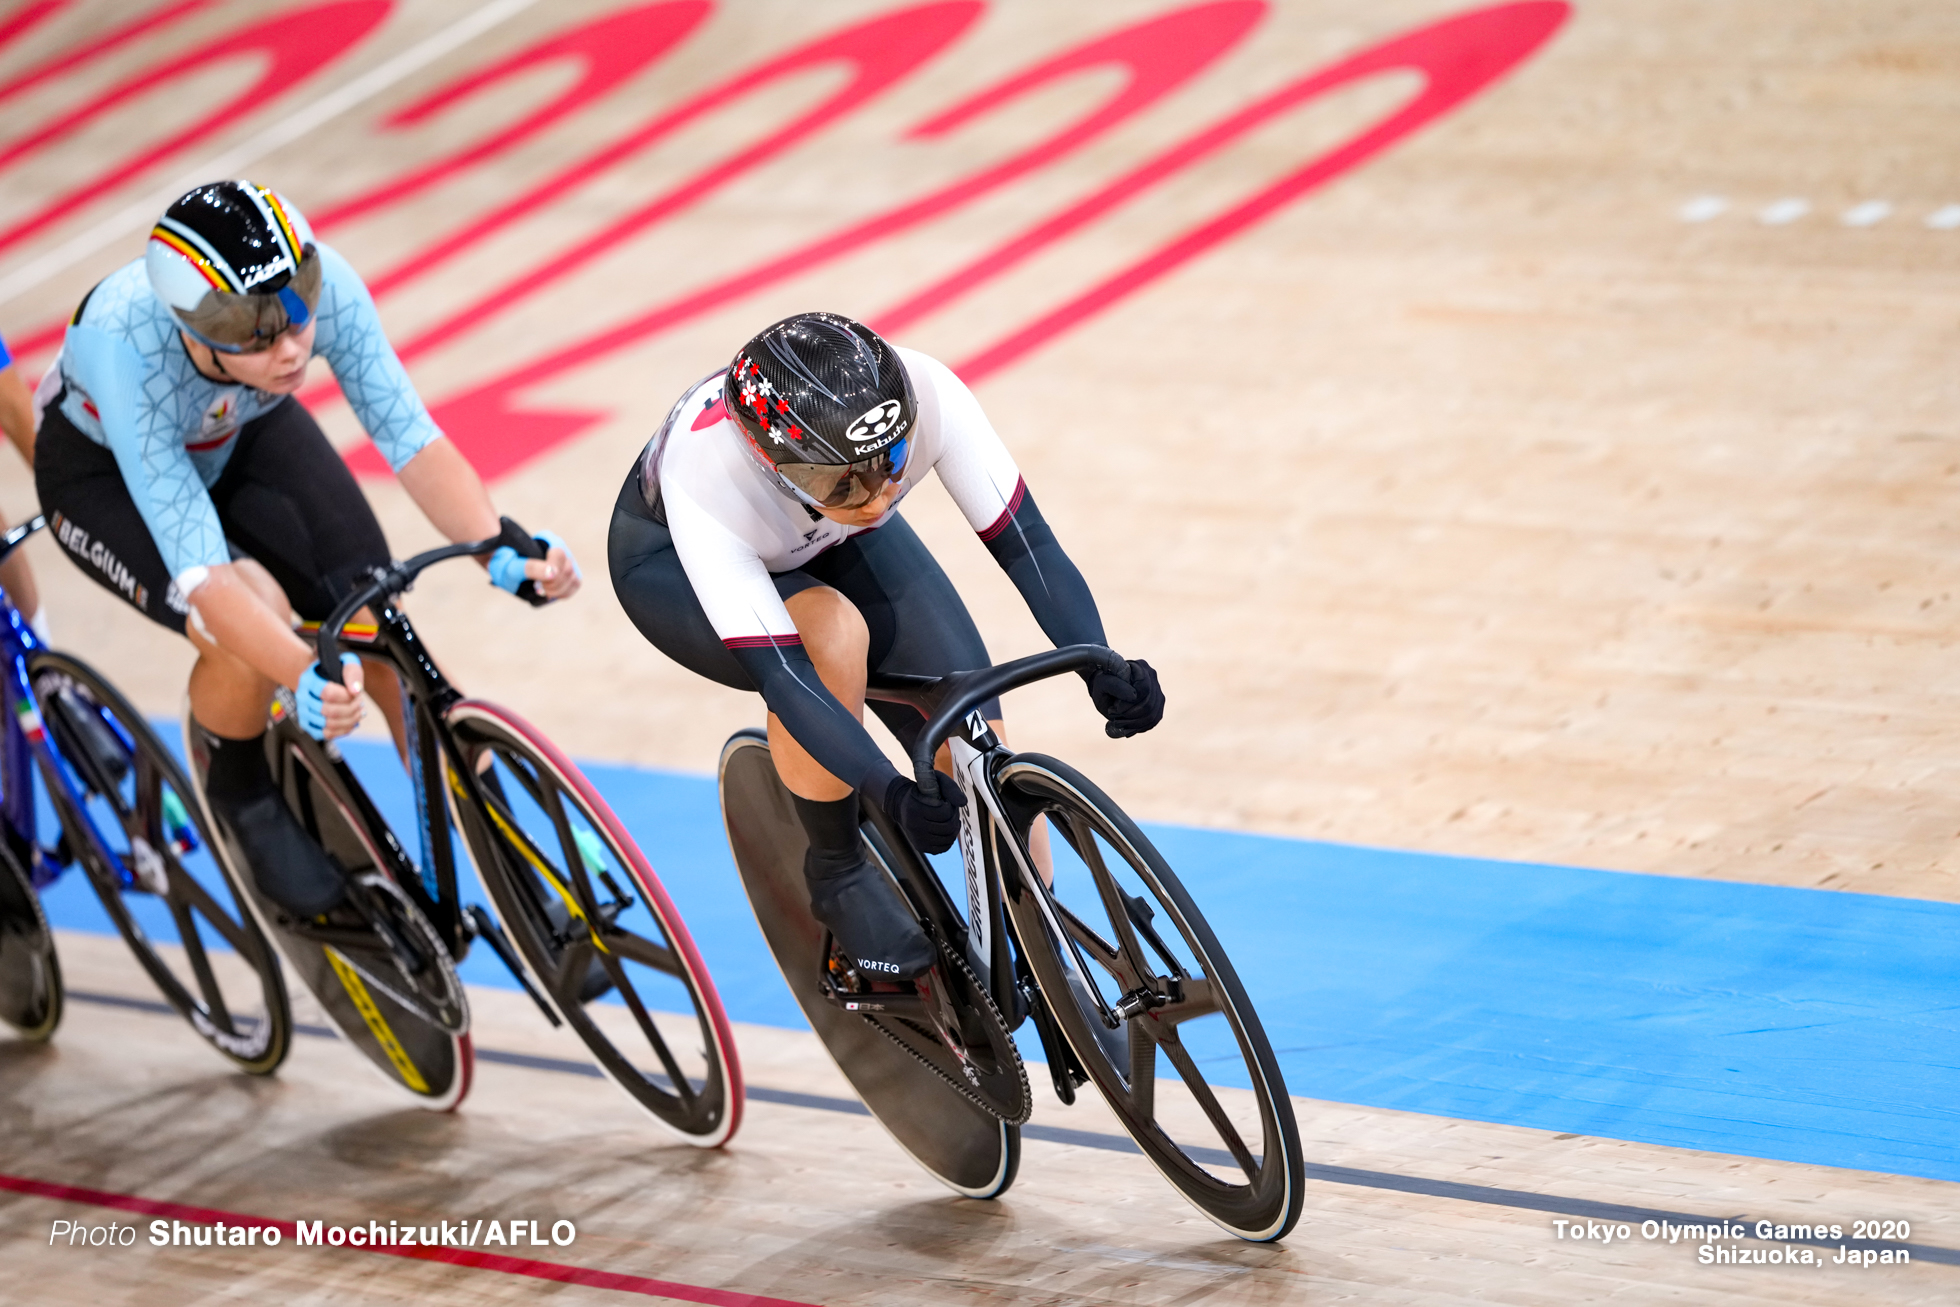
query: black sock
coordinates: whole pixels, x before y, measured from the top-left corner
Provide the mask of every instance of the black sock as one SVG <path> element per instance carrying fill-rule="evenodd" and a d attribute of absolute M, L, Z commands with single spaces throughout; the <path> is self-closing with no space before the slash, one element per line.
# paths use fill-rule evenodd
<path fill-rule="evenodd" d="M 271 772 L 265 755 L 264 732 L 245 740 L 219 736 L 200 726 L 209 759 L 206 781 L 206 793 L 214 805 L 242 802 L 274 790 Z"/>
<path fill-rule="evenodd" d="M 795 809 L 810 841 L 810 847 L 805 866 L 806 874 L 821 877 L 826 873 L 834 874 L 854 867 L 863 857 L 858 825 L 859 813 L 858 795 L 852 793 L 837 801 L 815 801 L 791 794 Z"/>

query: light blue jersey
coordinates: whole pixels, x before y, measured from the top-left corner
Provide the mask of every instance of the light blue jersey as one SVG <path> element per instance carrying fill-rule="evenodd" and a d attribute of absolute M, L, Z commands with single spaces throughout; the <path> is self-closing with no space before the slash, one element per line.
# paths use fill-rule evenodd
<path fill-rule="evenodd" d="M 210 490 L 234 451 L 240 426 L 266 413 L 286 397 L 210 379 L 195 370 L 174 317 L 151 290 L 141 258 L 117 270 L 99 283 L 67 330 L 59 361 L 65 391 L 61 411 L 85 436 L 110 450 L 172 577 L 231 561 Z M 318 245 L 323 274 L 314 350 L 326 359 L 359 421 L 396 472 L 440 434 L 381 328 L 372 298 L 353 268 L 330 247 Z"/>

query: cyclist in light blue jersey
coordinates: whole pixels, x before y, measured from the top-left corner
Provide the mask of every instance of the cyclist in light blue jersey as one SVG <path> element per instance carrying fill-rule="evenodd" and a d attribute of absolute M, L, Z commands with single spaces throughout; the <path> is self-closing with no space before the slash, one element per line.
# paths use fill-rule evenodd
<path fill-rule="evenodd" d="M 145 256 L 109 275 L 84 298 L 69 326 L 45 400 L 35 462 L 39 496 L 63 548 L 91 577 L 152 619 L 188 636 L 199 654 L 189 684 L 192 714 L 210 751 L 206 798 L 236 839 L 265 894 L 297 917 L 314 917 L 337 906 L 345 889 L 339 872 L 304 834 L 274 791 L 262 741 L 275 684 L 294 690 L 302 724 L 322 739 L 351 731 L 361 717 L 362 670 L 350 665 L 344 687 L 316 675 L 312 649 L 293 630 L 293 614 L 317 621 L 391 552 L 380 527 L 343 460 L 294 396 L 316 351 L 327 361 L 356 415 L 432 525 L 454 542 L 498 535 L 499 516 L 477 473 L 434 423 L 385 336 L 366 288 L 341 255 L 315 242 L 303 216 L 279 194 L 247 181 L 224 181 L 195 188 L 174 202 L 152 230 Z M 492 581 L 515 593 L 529 580 L 546 598 L 566 598 L 579 586 L 578 568 L 561 541 L 545 532 L 548 557 L 527 562 L 506 546 L 489 560 Z M 400 737 L 400 701 L 393 684 L 375 684 L 375 699 Z"/>

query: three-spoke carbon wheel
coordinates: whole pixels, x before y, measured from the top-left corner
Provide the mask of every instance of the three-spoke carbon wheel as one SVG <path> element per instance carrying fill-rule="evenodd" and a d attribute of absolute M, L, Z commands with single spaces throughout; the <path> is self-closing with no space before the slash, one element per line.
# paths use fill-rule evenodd
<path fill-rule="evenodd" d="M 61 1020 L 64 993 L 53 937 L 29 878 L 11 852 L 0 843 L 0 1020 L 13 1028 L 21 1038 L 36 1042 L 47 1041 Z"/>
<path fill-rule="evenodd" d="M 1275 1241 L 1292 1229 L 1301 1211 L 1302 1150 L 1293 1111 L 1272 1050 L 1239 980 L 1208 925 L 1168 865 L 1130 819 L 1079 773 L 1050 757 L 1021 753 L 1000 769 L 998 784 L 1024 848 L 1038 819 L 1046 818 L 1056 871 L 1052 891 L 1037 884 L 1020 886 L 1007 902 L 1035 978 L 1073 1052 L 1122 1123 L 1159 1171 L 1206 1216 L 1241 1239 Z"/>
<path fill-rule="evenodd" d="M 71 853 L 79 859 L 110 917 L 168 1002 L 216 1049 L 249 1074 L 269 1074 L 285 1059 L 293 1023 L 277 959 L 218 859 L 200 801 L 182 766 L 124 697 L 80 660 L 49 650 L 30 655 L 27 668 L 43 722 L 86 797 L 78 807 L 57 777 L 46 778 Z"/>
<path fill-rule="evenodd" d="M 491 704 L 466 700 L 450 710 L 447 719 L 485 802 L 487 824 L 470 802 L 454 804 L 482 881 L 531 978 L 584 1042 L 606 1074 L 648 1113 L 688 1143 L 710 1148 L 724 1143 L 739 1125 L 743 1096 L 732 1031 L 706 967 L 676 909 L 635 842 L 579 770 L 521 718 Z"/>

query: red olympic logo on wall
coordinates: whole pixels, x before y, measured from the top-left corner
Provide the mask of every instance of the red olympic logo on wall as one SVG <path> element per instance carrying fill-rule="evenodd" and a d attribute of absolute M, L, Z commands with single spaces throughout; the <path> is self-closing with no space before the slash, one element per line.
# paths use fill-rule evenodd
<path fill-rule="evenodd" d="M 930 143 L 1062 79 L 1114 69 L 1121 77 L 1101 101 L 1031 145 L 929 192 L 662 302 L 430 405 L 435 419 L 489 478 L 506 473 L 604 419 L 606 413 L 525 406 L 524 392 L 784 280 L 878 245 L 1062 161 L 1178 88 L 1245 39 L 1267 11 L 1261 0 L 1216 0 L 1162 13 L 1045 58 L 910 127 L 904 139 Z M 1414 73 L 1420 85 L 1376 121 L 955 364 L 960 376 L 975 383 L 1347 172 L 1481 92 L 1544 44 L 1570 14 L 1566 0 L 1525 0 L 1462 12 L 1405 32 L 1305 75 L 1206 125 L 868 319 L 893 333 L 971 293 L 1060 240 L 1085 229 L 1266 124 L 1367 78 Z M 549 287 L 824 130 L 945 55 L 985 11 L 981 0 L 940 0 L 893 9 L 775 54 L 595 145 L 536 184 L 367 278 L 372 292 L 384 300 L 576 188 L 598 181 L 696 120 L 792 76 L 834 69 L 844 80 L 816 104 L 671 185 L 605 226 L 395 343 L 407 362 L 508 315 Z M 149 142 L 0 229 L 0 255 L 46 230 L 78 206 L 185 152 L 239 115 L 325 71 L 354 50 L 392 11 L 390 0 L 331 0 L 250 23 L 136 73 L 26 135 L 0 143 L 0 166 L 74 135 L 120 104 L 225 60 L 258 55 L 261 69 L 238 93 L 161 141 Z M 376 124 L 379 133 L 410 128 L 540 67 L 570 65 L 576 79 L 522 119 L 337 203 L 309 208 L 316 231 L 379 213 L 501 156 L 677 51 L 713 11 L 709 0 L 667 0 L 617 9 L 452 80 Z M 184 20 L 211 0 L 179 0 L 0 84 L 0 103 Z M 71 1 L 34 0 L 0 25 L 0 50 Z M 54 345 L 58 324 L 16 341 L 23 355 Z M 357 471 L 386 472 L 371 445 L 349 452 Z"/>

